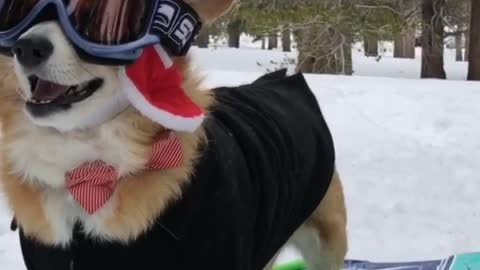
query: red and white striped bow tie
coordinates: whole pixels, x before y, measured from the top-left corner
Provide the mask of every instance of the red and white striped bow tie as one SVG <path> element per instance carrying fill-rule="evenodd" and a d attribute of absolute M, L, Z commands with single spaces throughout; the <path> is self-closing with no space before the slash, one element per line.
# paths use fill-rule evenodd
<path fill-rule="evenodd" d="M 87 213 L 91 215 L 104 206 L 106 202 L 110 199 L 114 192 L 115 187 L 118 182 L 118 173 L 115 168 L 102 161 L 95 161 L 86 163 L 66 174 L 66 184 L 67 188 L 77 203 L 84 208 Z M 155 142 L 152 148 L 152 156 L 145 168 L 148 170 L 159 170 L 173 168 L 177 167 L 183 163 L 183 154 L 180 139 L 173 131 L 161 137 L 158 141 Z"/>

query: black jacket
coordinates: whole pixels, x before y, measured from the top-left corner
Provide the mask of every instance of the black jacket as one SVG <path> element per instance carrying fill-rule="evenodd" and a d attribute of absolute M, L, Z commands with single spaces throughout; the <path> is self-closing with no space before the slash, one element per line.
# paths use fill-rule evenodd
<path fill-rule="evenodd" d="M 163 269 L 180 270 L 194 269 L 225 270 L 261 270 L 301 224 L 308 218 L 321 201 L 329 186 L 334 169 L 334 150 L 331 136 L 315 98 L 301 73 L 287 78 L 284 70 L 265 76 L 252 84 L 231 88 L 214 89 L 217 103 L 205 125 L 209 144 L 204 146 L 202 156 L 195 168 L 195 173 L 190 185 L 185 189 L 183 199 L 173 204 L 151 229 L 134 242 L 127 245 L 115 243 L 101 243 L 90 239 L 81 232 L 81 224 L 75 229 L 73 245 L 69 249 L 50 248 L 20 236 L 25 260 L 29 270 L 64 270 L 68 269 L 83 270 L 159 270 Z"/>

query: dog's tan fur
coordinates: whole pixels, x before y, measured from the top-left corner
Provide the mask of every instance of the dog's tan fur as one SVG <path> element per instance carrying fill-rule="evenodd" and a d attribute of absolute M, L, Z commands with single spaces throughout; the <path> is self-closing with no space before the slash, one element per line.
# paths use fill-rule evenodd
<path fill-rule="evenodd" d="M 316 209 L 311 218 L 307 221 L 305 226 L 313 228 L 318 233 L 318 237 L 321 239 L 324 246 L 323 249 L 326 254 L 326 258 L 329 260 L 328 264 L 333 266 L 334 269 L 340 269 L 343 265 L 344 260 L 348 249 L 347 233 L 346 223 L 347 225 L 347 214 L 346 210 L 342 184 L 338 172 L 335 172 L 330 188 L 319 207 Z"/>
<path fill-rule="evenodd" d="M 203 142 L 203 132 L 200 128 L 195 134 L 185 133 L 180 133 L 184 155 L 184 164 L 174 169 L 152 172 L 146 172 L 122 179 L 115 192 L 116 203 L 114 208 L 108 215 L 105 221 L 109 237 L 123 241 L 127 241 L 134 238 L 148 228 L 151 223 L 159 215 L 169 202 L 181 196 L 181 187 L 188 181 L 196 155 L 197 146 Z M 12 173 L 12 166 L 2 150 L 2 180 L 6 195 L 19 223 L 27 234 L 46 243 L 55 244 L 56 242 L 50 225 L 43 209 L 43 193 L 48 192 L 48 187 L 24 181 L 17 175 Z M 8 62 L 3 58 L 0 63 L 0 70 L 5 70 L 0 86 L 3 104 L 0 116 L 3 132 L 3 144 L 8 145 L 22 135 L 12 131 L 16 130 L 15 125 L 23 117 L 23 113 L 20 109 L 22 100 L 18 99 L 15 89 L 17 87 Z M 163 128 L 142 116 L 135 111 L 130 110 L 117 117 L 132 124 L 131 128 L 124 130 L 121 136 L 128 138 L 128 142 L 135 149 L 139 157 L 147 157 L 153 139 Z M 185 79 L 184 85 L 188 95 L 198 104 L 204 108 L 208 108 L 213 100 L 209 92 L 199 89 L 200 80 L 194 76 L 188 68 L 188 58 L 178 58 L 175 63 L 182 68 Z M 80 131 L 76 136 L 83 136 Z"/>
<path fill-rule="evenodd" d="M 189 3 L 200 15 L 204 22 L 208 23 L 213 21 L 219 17 L 231 8 L 234 1 L 236 0 L 211 0 L 207 1 L 201 0 L 186 0 L 185 2 Z"/>
<path fill-rule="evenodd" d="M 173 200 L 181 198 L 183 186 L 188 183 L 198 151 L 198 146 L 205 142 L 202 129 L 193 134 L 180 133 L 184 154 L 184 164 L 178 168 L 156 172 L 142 172 L 124 177 L 116 189 L 113 201 L 102 214 L 102 232 L 107 238 L 128 241 L 133 239 L 146 230 L 168 205 Z M 52 188 L 39 182 L 26 181 L 23 176 L 15 172 L 12 161 L 8 158 L 6 148 L 14 142 L 26 136 L 16 127 L 26 119 L 22 110 L 23 102 L 17 90 L 17 84 L 10 59 L 0 58 L 0 122 L 2 126 L 3 139 L 0 158 L 2 171 L 0 179 L 9 204 L 26 235 L 48 244 L 61 244 L 56 236 L 55 227 L 49 219 L 46 208 L 46 199 L 53 194 Z M 320 244 L 315 252 L 326 261 L 326 269 L 340 269 L 347 250 L 346 221 L 346 212 L 342 186 L 337 172 L 333 178 L 331 187 L 323 201 L 303 227 L 313 231 Z M 161 127 L 147 119 L 131 108 L 112 120 L 125 124 L 111 133 L 122 138 L 123 142 L 134 152 L 132 162 L 143 163 L 147 160 L 150 147 L 155 136 L 162 131 Z M 201 81 L 189 68 L 189 59 L 179 58 L 174 60 L 184 75 L 184 85 L 188 95 L 199 105 L 208 110 L 214 101 L 208 92 L 200 89 Z M 210 21 L 217 17 L 230 7 L 234 0 L 189 0 L 205 20 Z M 97 133 L 93 130 L 73 131 L 75 137 L 90 136 Z M 317 270 L 315 262 L 310 269 Z"/>
<path fill-rule="evenodd" d="M 39 187 L 24 182 L 18 177 L 10 173 L 11 171 L 11 165 L 6 155 L 5 147 L 2 147 L 0 162 L 2 187 L 7 197 L 9 203 L 13 211 L 20 221 L 22 219 L 22 225 L 26 223 L 25 231 L 27 234 L 50 243 L 53 238 L 53 233 L 51 229 L 42 207 L 42 194 Z M 2 146 L 8 143 L 10 137 L 16 135 L 9 132 L 15 124 L 16 119 L 21 112 L 22 101 L 18 96 L 16 89 L 17 87 L 12 67 L 7 59 L 0 57 L 0 74 L 2 74 L 0 78 L 0 98 L 1 102 L 0 111 L 0 116 L 2 131 Z"/>

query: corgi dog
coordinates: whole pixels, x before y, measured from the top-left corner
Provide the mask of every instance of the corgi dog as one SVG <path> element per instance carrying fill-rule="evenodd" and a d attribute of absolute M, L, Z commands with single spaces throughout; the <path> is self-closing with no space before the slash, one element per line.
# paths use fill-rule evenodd
<path fill-rule="evenodd" d="M 109 118 L 88 126 L 98 109 L 108 107 L 120 94 L 119 67 L 85 61 L 78 54 L 55 19 L 34 23 L 19 39 L 33 41 L 21 49 L 31 51 L 28 57 L 0 58 L 0 122 L 2 131 L 0 164 L 2 172 L 0 179 L 5 196 L 18 224 L 25 263 L 28 270 L 61 269 L 227 269 L 250 270 L 272 269 L 275 259 L 285 245 L 294 245 L 301 251 L 310 270 L 340 270 L 347 252 L 347 215 L 341 181 L 335 166 L 333 141 L 318 104 L 301 73 L 289 77 L 282 71 L 266 75 L 253 83 L 230 88 L 205 89 L 199 74 L 192 68 L 188 57 L 173 57 L 173 63 L 182 73 L 182 85 L 186 95 L 207 113 L 201 126 L 193 132 L 171 130 L 148 118 L 132 106 L 127 106 Z M 93 214 L 79 204 L 66 182 L 66 176 L 83 164 L 102 160 L 115 174 L 116 181 L 111 196 Z M 174 136 L 181 159 L 173 167 L 147 169 L 154 145 L 168 136 Z M 183 0 L 194 8 L 206 23 L 211 22 L 226 12 L 233 5 L 233 0 Z M 48 96 L 51 85 L 66 87 L 61 95 Z M 38 53 L 48 47 L 49 53 Z"/>

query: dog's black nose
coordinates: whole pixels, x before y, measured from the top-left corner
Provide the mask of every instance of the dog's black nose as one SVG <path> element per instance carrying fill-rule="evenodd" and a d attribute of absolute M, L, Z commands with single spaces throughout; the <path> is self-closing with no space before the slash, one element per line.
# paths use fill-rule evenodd
<path fill-rule="evenodd" d="M 14 45 L 12 50 L 21 65 L 30 68 L 34 68 L 45 62 L 52 55 L 54 48 L 52 43 L 48 39 L 41 37 L 33 37 L 20 39 Z"/>

